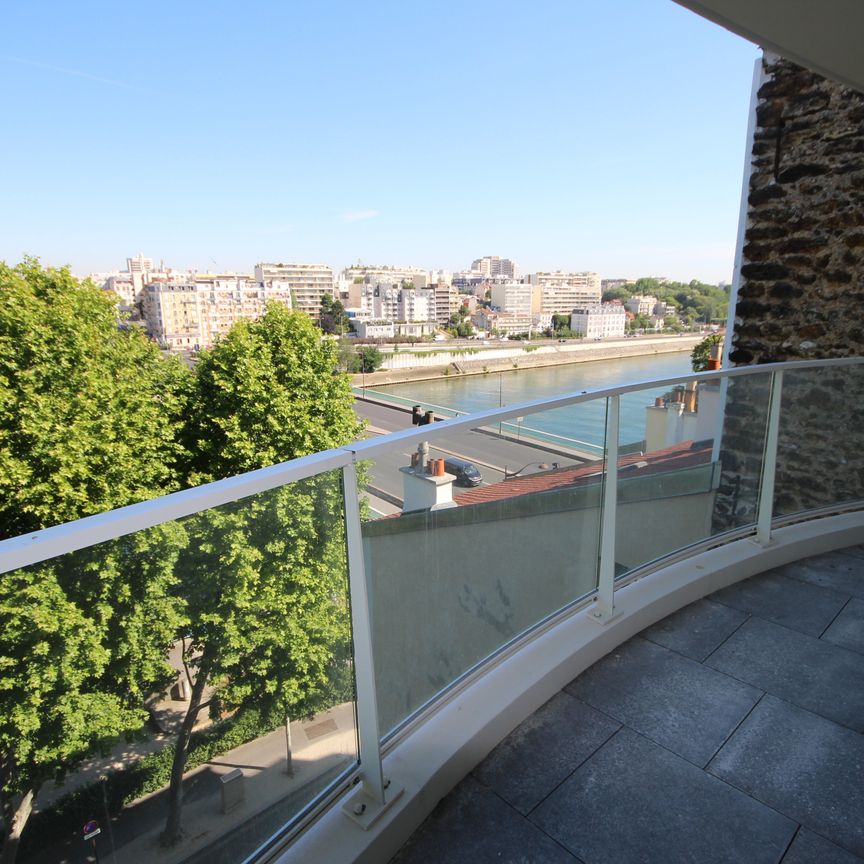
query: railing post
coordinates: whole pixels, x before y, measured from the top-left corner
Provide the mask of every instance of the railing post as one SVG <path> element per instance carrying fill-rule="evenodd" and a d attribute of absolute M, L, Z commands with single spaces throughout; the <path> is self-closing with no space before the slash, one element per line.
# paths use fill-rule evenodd
<path fill-rule="evenodd" d="M 767 547 L 771 541 L 771 529 L 773 514 L 773 505 L 777 456 L 779 425 L 781 406 L 783 374 L 782 369 L 772 373 L 768 420 L 764 455 L 762 465 L 758 503 L 756 542 L 763 547 Z"/>
<path fill-rule="evenodd" d="M 372 638 L 361 524 L 356 467 L 353 461 L 342 468 L 342 477 L 350 602 L 354 651 L 354 665 L 356 688 L 356 706 L 362 786 L 343 806 L 344 812 L 365 829 L 369 828 L 401 794 L 402 788 L 396 789 L 383 775 L 381 756 Z"/>
<path fill-rule="evenodd" d="M 601 517 L 601 536 L 598 575 L 598 587 L 596 603 L 591 615 L 593 619 L 606 624 L 614 615 L 614 595 L 617 495 L 619 428 L 620 397 L 616 395 L 607 398 L 606 451 L 606 470 L 604 476 Z"/>

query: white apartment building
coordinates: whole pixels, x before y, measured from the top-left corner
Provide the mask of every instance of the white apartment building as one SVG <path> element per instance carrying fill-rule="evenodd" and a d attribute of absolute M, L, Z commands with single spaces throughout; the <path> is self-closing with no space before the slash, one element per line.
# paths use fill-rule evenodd
<path fill-rule="evenodd" d="M 354 325 L 359 338 L 364 339 L 391 338 L 395 336 L 395 324 L 391 321 L 380 321 L 376 320 L 364 321 L 356 321 Z"/>
<path fill-rule="evenodd" d="M 420 268 L 412 267 L 365 265 L 358 265 L 347 266 L 343 271 L 342 278 L 353 282 L 358 279 L 367 284 L 393 286 L 408 282 L 412 283 L 415 288 L 427 288 L 430 284 L 429 272 Z"/>
<path fill-rule="evenodd" d="M 574 309 L 571 314 L 570 327 L 574 332 L 579 332 L 588 338 L 624 337 L 627 318 L 625 308 L 619 304 L 607 303 L 605 304 L 596 304 Z"/>
<path fill-rule="evenodd" d="M 457 289 L 445 283 L 438 283 L 432 287 L 434 301 L 434 313 L 432 317 L 438 324 L 446 326 L 449 322 L 451 316 L 457 309 L 459 305 L 459 295 Z"/>
<path fill-rule="evenodd" d="M 568 286 L 575 289 L 581 289 L 586 297 L 588 303 L 600 303 L 602 295 L 600 274 L 591 271 L 571 272 L 560 271 L 550 272 L 539 271 L 529 275 L 524 280 L 533 285 L 542 285 L 560 288 Z"/>
<path fill-rule="evenodd" d="M 163 347 L 190 350 L 205 347 L 204 327 L 209 326 L 209 314 L 202 315 L 201 302 L 197 285 L 190 281 L 156 281 L 146 285 L 144 307 L 146 320 L 151 334 Z"/>
<path fill-rule="evenodd" d="M 307 314 L 314 320 L 319 320 L 322 297 L 326 295 L 334 296 L 334 276 L 331 268 L 323 264 L 299 263 L 257 263 L 255 267 L 255 281 L 263 283 L 279 283 L 287 286 L 293 300 L 292 307 Z"/>
<path fill-rule="evenodd" d="M 210 347 L 218 337 L 227 334 L 235 323 L 242 319 L 252 320 L 263 315 L 268 302 L 278 301 L 292 307 L 292 285 L 284 282 L 258 282 L 243 274 L 187 274 L 186 278 L 156 278 L 146 286 L 144 309 L 149 331 L 162 346 L 175 349 L 194 350 Z"/>
<path fill-rule="evenodd" d="M 635 315 L 650 316 L 654 314 L 655 307 L 658 303 L 657 298 L 651 295 L 633 295 L 625 303 L 626 308 Z"/>
<path fill-rule="evenodd" d="M 126 258 L 126 271 L 114 271 L 99 273 L 91 273 L 88 278 L 98 286 L 117 295 L 120 308 L 125 312 L 134 311 L 142 306 L 145 300 L 144 287 L 155 273 L 153 260 L 140 254 L 136 257 Z"/>
<path fill-rule="evenodd" d="M 484 308 L 477 311 L 472 320 L 478 329 L 488 331 L 497 330 L 500 335 L 514 335 L 533 332 L 533 322 L 531 314 L 511 314 L 492 311 Z"/>
<path fill-rule="evenodd" d="M 515 281 L 519 276 L 519 268 L 517 263 L 510 259 L 497 256 L 485 256 L 473 261 L 471 266 L 471 270 L 484 276 L 502 276 Z"/>
<path fill-rule="evenodd" d="M 491 304 L 495 310 L 509 314 L 532 316 L 532 286 L 529 284 L 513 282 L 508 282 L 501 284 L 492 284 L 491 289 Z"/>
<path fill-rule="evenodd" d="M 535 322 L 540 329 L 545 329 L 551 327 L 553 315 L 570 315 L 575 308 L 590 305 L 594 305 L 600 301 L 599 295 L 591 289 L 566 284 L 558 286 L 542 285 L 530 285 L 532 292 L 532 312 Z"/>
<path fill-rule="evenodd" d="M 361 298 L 361 308 L 365 317 L 376 320 L 415 322 L 433 321 L 435 297 L 433 290 L 401 288 L 395 286 L 373 285 L 362 285 Z"/>

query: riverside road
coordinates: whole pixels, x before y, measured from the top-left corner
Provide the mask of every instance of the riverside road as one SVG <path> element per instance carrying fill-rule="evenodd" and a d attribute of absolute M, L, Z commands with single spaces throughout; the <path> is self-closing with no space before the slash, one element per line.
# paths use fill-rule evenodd
<path fill-rule="evenodd" d="M 516 431 L 499 433 L 496 425 L 484 429 L 457 433 L 430 443 L 430 457 L 441 458 L 453 456 L 472 462 L 482 474 L 484 484 L 498 483 L 505 479 L 505 469 L 510 475 L 527 465 L 520 473 L 524 475 L 541 470 L 540 464 L 550 466 L 554 462 L 561 466 L 580 464 L 597 458 L 602 455 L 598 449 L 553 444 L 527 439 L 527 433 L 518 436 Z M 396 444 L 392 451 L 377 459 L 372 467 L 369 490 L 373 497 L 372 506 L 377 511 L 387 513 L 397 512 L 402 500 L 402 477 L 398 469 L 409 464 L 413 447 Z M 372 437 L 412 427 L 411 412 L 398 407 L 373 401 L 375 397 L 371 394 L 364 398 L 358 398 L 355 403 L 355 412 L 367 422 L 367 434 Z M 389 508 L 377 506 L 376 497 L 390 504 Z"/>

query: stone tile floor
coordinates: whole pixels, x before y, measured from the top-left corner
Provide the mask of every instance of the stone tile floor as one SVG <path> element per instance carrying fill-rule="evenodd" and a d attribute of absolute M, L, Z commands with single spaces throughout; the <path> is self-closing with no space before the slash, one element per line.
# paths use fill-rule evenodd
<path fill-rule="evenodd" d="M 860 546 L 800 561 L 759 575 L 692 604 L 628 641 L 578 677 L 523 723 L 439 804 L 391 864 L 578 862 L 593 864 L 741 862 L 745 864 L 853 864 L 864 859 L 864 549 Z"/>

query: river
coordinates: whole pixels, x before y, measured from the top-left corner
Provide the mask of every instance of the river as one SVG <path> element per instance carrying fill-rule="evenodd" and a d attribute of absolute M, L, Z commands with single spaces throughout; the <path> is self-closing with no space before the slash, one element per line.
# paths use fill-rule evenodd
<path fill-rule="evenodd" d="M 603 360 L 482 375 L 455 376 L 374 388 L 383 395 L 391 395 L 401 401 L 417 402 L 425 407 L 445 408 L 461 413 L 471 413 L 495 407 L 582 391 L 692 373 L 689 351 L 666 354 Z M 580 405 L 526 416 L 521 427 L 527 433 L 534 430 L 602 448 L 605 438 L 605 400 L 597 400 Z M 645 407 L 670 388 L 653 388 L 622 396 L 620 422 L 622 444 L 644 439 Z"/>

